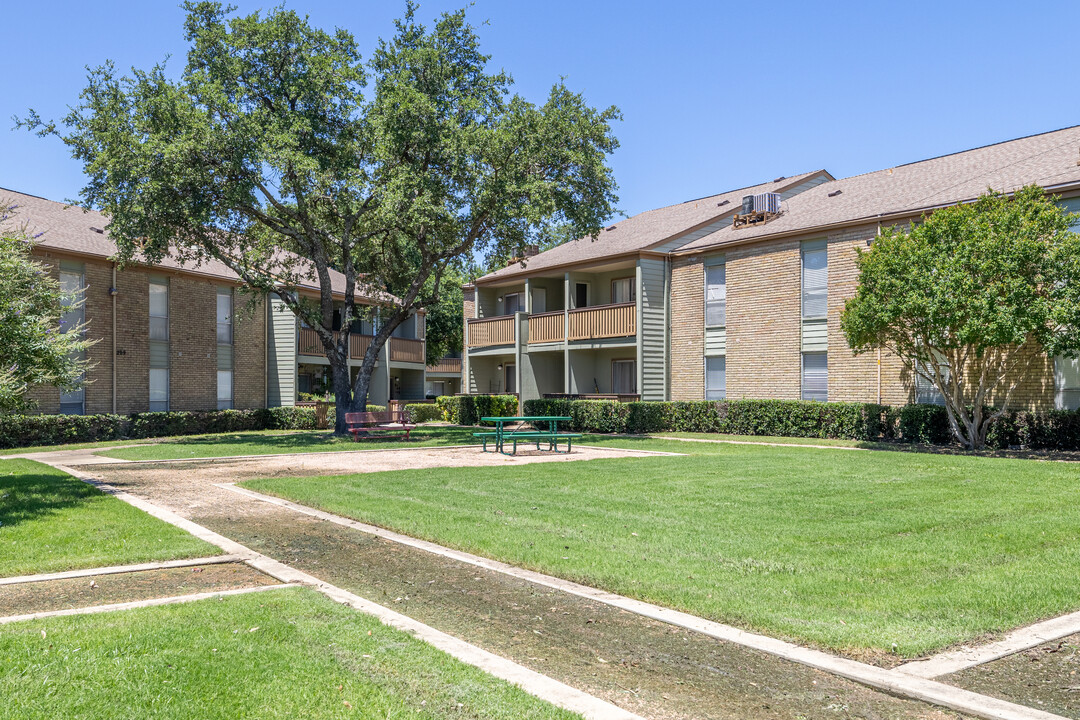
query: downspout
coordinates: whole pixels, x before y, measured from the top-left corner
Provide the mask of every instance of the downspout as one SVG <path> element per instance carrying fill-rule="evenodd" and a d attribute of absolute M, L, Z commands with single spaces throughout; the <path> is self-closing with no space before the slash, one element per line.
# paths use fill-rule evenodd
<path fill-rule="evenodd" d="M 115 261 L 112 265 L 112 278 L 110 290 L 111 302 L 112 326 L 112 346 L 111 367 L 112 375 L 111 388 L 112 394 L 111 411 L 114 416 L 117 412 L 117 371 L 116 362 L 117 352 L 117 314 L 116 310 L 117 306 L 117 267 Z"/>

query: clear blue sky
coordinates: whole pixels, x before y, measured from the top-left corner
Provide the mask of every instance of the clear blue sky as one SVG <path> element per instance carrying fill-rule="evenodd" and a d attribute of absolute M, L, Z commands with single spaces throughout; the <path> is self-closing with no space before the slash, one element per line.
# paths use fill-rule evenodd
<path fill-rule="evenodd" d="M 539 103 L 560 75 L 595 106 L 618 105 L 626 118 L 615 128 L 622 146 L 612 158 L 623 209 L 627 214 L 822 167 L 841 177 L 1080 123 L 1076 65 L 1080 2 L 921 2 L 645 2 L 637 0 L 475 0 L 471 13 L 493 65 L 512 72 L 519 93 Z M 147 67 L 169 55 L 174 72 L 181 70 L 185 53 L 178 3 L 159 0 L 110 0 L 106 2 L 18 2 L 4 8 L 5 60 L 0 82 L 0 186 L 60 200 L 76 197 L 83 183 L 81 169 L 58 141 L 11 130 L 11 117 L 33 107 L 46 117 L 60 117 L 84 84 L 84 67 L 112 58 L 120 68 Z M 356 0 L 291 0 L 286 4 L 322 27 L 342 26 L 353 32 L 367 53 L 379 35 L 390 35 L 405 3 Z M 426 20 L 465 3 L 432 0 L 421 4 L 420 16 Z M 243 13 L 274 6 L 257 0 L 233 0 Z"/>

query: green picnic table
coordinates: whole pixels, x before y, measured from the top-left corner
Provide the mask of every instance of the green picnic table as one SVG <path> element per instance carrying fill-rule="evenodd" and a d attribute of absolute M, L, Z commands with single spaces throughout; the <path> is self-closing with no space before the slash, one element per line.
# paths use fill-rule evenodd
<path fill-rule="evenodd" d="M 517 444 L 525 441 L 534 442 L 539 451 L 541 442 L 547 441 L 549 450 L 558 452 L 558 440 L 566 440 L 567 453 L 571 452 L 573 439 L 583 437 L 578 433 L 559 432 L 556 425 L 560 422 L 569 422 L 573 419 L 568 416 L 512 416 L 508 417 L 481 417 L 480 421 L 494 423 L 495 431 L 473 433 L 474 436 L 483 440 L 483 451 L 487 453 L 487 444 L 490 439 L 494 444 L 494 451 L 505 454 L 505 443 L 512 442 L 512 454 L 516 454 Z M 519 424 L 514 428 L 506 428 L 510 424 Z M 521 426 L 527 424 L 533 427 L 526 429 Z"/>

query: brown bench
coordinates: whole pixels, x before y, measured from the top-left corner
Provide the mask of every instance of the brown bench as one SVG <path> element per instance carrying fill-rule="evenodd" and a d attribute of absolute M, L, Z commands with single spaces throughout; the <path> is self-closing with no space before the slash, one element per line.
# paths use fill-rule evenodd
<path fill-rule="evenodd" d="M 403 435 L 405 440 L 409 440 L 409 434 L 416 426 L 410 423 L 410 418 L 406 410 L 394 411 L 346 413 L 347 430 L 354 435 L 354 439 L 358 441 L 363 437 L 367 438 Z"/>

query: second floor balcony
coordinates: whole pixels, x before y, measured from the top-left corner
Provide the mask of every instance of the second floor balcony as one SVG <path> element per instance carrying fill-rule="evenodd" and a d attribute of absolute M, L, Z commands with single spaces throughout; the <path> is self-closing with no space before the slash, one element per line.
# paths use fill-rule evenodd
<path fill-rule="evenodd" d="M 528 344 L 535 344 L 625 338 L 633 338 L 637 332 L 637 312 L 635 303 L 629 302 L 587 307 L 563 311 L 536 313 L 528 316 Z M 516 316 L 507 315 L 468 320 L 468 348 L 473 349 L 514 344 L 516 340 Z"/>
<path fill-rule="evenodd" d="M 393 337 L 388 339 L 390 362 L 421 363 L 425 362 L 425 349 L 423 340 Z M 299 355 L 304 356 L 325 357 L 325 352 L 322 343 L 315 329 L 301 327 L 298 332 L 297 351 Z M 353 360 L 359 360 L 364 357 L 372 340 L 372 336 L 355 333 L 351 333 L 349 337 L 349 357 Z M 340 334 L 335 332 L 334 337 L 336 342 Z"/>

